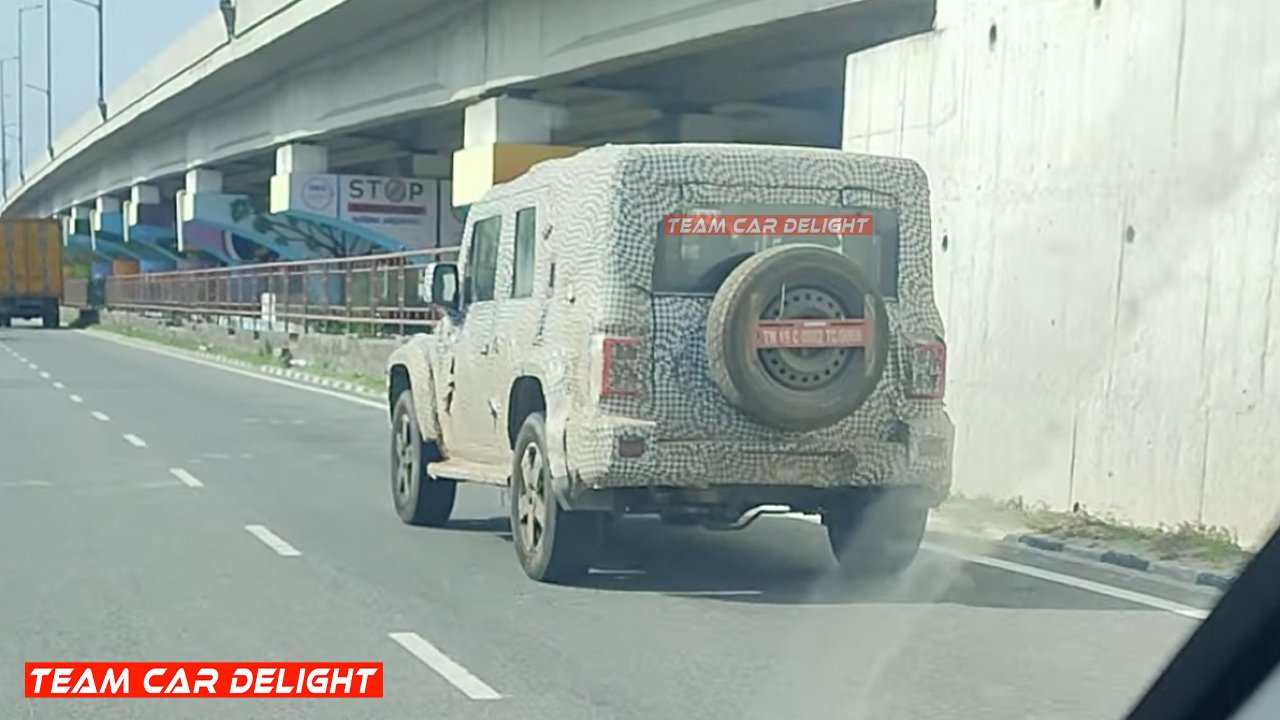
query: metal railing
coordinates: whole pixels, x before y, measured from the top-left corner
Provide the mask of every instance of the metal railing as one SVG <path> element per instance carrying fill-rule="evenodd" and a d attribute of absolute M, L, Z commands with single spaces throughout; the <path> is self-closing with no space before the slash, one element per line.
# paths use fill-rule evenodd
<path fill-rule="evenodd" d="M 368 331 L 379 332 L 390 326 L 419 329 L 433 325 L 440 315 L 422 297 L 420 290 L 428 263 L 456 257 L 457 247 L 343 258 L 283 262 L 216 268 L 114 276 L 96 280 L 70 279 L 65 282 L 64 301 L 68 306 L 147 311 L 167 311 L 191 315 L 244 317 L 284 323 L 306 331 L 310 326 L 331 323 L 363 327 Z"/>

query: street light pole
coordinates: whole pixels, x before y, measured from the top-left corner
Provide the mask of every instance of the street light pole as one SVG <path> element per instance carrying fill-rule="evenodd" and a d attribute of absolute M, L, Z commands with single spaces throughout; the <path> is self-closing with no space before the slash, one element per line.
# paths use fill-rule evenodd
<path fill-rule="evenodd" d="M 8 126 L 6 111 L 5 69 L 8 62 L 15 60 L 16 56 L 0 58 L 0 185 L 3 189 L 2 196 L 7 198 L 9 184 L 7 147 L 8 143 Z"/>
<path fill-rule="evenodd" d="M 45 11 L 45 48 L 46 52 L 45 73 L 45 86 L 44 91 L 46 98 L 46 140 L 48 156 L 51 160 L 54 156 L 53 137 L 53 94 L 52 71 L 52 0 L 45 0 L 46 4 Z"/>
<path fill-rule="evenodd" d="M 18 32 L 17 47 L 18 76 L 17 81 L 18 139 L 18 168 L 20 180 L 25 180 L 25 119 L 23 98 L 26 85 L 24 69 L 23 36 L 23 17 L 27 13 L 39 10 L 42 6 L 38 4 L 18 7 L 17 12 L 18 19 L 17 28 Z"/>
<path fill-rule="evenodd" d="M 73 0 L 96 11 L 97 19 L 97 76 L 98 96 L 97 103 L 101 119 L 105 121 L 107 117 L 107 107 L 104 89 L 104 40 L 105 36 L 104 27 L 104 0 Z"/>

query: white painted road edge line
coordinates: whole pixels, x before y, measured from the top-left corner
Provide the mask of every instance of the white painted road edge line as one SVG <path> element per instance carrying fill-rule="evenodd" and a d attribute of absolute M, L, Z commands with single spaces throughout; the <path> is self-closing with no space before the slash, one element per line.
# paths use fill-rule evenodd
<path fill-rule="evenodd" d="M 245 370 L 220 363 L 200 359 L 138 342 L 132 342 L 100 333 L 78 330 L 80 334 L 128 347 L 145 351 L 243 376 L 339 399 L 352 403 L 384 411 L 388 410 L 385 404 L 372 400 L 307 384 L 294 382 L 255 371 Z"/>
<path fill-rule="evenodd" d="M 265 544 L 276 552 L 281 556 L 292 557 L 300 556 L 302 553 L 287 542 L 273 533 L 264 526 L 260 525 L 246 525 L 245 529 L 259 539 Z"/>
<path fill-rule="evenodd" d="M 194 488 L 203 487 L 203 483 L 186 470 L 181 468 L 172 468 L 168 471 L 179 480 L 188 486 Z"/>
<path fill-rule="evenodd" d="M 106 422 L 110 421 L 110 417 L 104 413 L 96 410 L 91 412 L 91 416 L 99 421 Z"/>
<path fill-rule="evenodd" d="M 921 549 L 968 563 L 982 565 L 1082 590 L 1198 620 L 1208 617 L 1209 611 L 1151 595 L 1044 569 L 1037 567 L 986 556 L 973 554 L 926 542 L 921 544 Z M 786 516 L 821 525 L 821 519 L 817 516 L 794 513 Z"/>
<path fill-rule="evenodd" d="M 132 445 L 136 447 L 142 448 L 147 446 L 147 443 L 143 439 L 136 435 L 131 433 L 126 433 L 122 437 Z"/>
<path fill-rule="evenodd" d="M 1196 620 L 1203 620 L 1208 616 L 1209 611 L 1158 597 L 1039 568 L 985 556 L 975 555 L 935 545 L 931 543 L 923 543 L 922 549 L 970 563 L 983 565 L 1079 589 L 1168 612 Z"/>
<path fill-rule="evenodd" d="M 56 389 L 61 390 L 65 389 L 65 385 L 62 382 L 58 381 L 54 381 L 52 386 Z"/>
<path fill-rule="evenodd" d="M 70 394 L 69 399 L 74 403 L 83 403 L 83 398 L 77 394 Z"/>
<path fill-rule="evenodd" d="M 472 700 L 495 700 L 503 698 L 498 692 L 457 663 L 415 632 L 393 632 L 388 634 L 390 638 L 402 646 L 439 675 Z"/>

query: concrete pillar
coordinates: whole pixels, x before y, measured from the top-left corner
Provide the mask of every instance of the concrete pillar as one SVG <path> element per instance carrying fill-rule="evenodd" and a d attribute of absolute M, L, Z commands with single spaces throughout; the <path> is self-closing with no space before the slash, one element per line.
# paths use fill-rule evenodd
<path fill-rule="evenodd" d="M 122 208 L 121 201 L 117 198 L 108 196 L 100 197 L 96 200 L 95 207 L 91 215 L 93 231 L 96 233 L 103 231 L 103 215 L 110 213 L 120 214 Z"/>
<path fill-rule="evenodd" d="M 161 196 L 159 188 L 153 185 L 134 185 L 130 191 L 130 202 L 135 205 L 152 204 L 160 204 L 161 200 Z"/>
<path fill-rule="evenodd" d="M 291 173 L 306 174 L 323 174 L 328 172 L 328 149 L 322 146 L 296 143 L 279 146 L 276 151 L 276 175 L 286 175 Z"/>
<path fill-rule="evenodd" d="M 580 148 L 549 145 L 552 133 L 563 118 L 563 109 L 522 99 L 500 97 L 483 100 L 467 108 L 464 113 L 464 147 L 453 155 L 452 200 L 453 206 L 468 205 L 479 199 L 492 187 L 522 174 L 536 162 L 575 154 Z"/>
<path fill-rule="evenodd" d="M 563 115 L 561 108 L 527 100 L 505 97 L 498 97 L 483 100 L 466 108 L 464 112 L 464 147 L 469 147 L 502 143 L 522 143 L 545 144 L 550 143 L 552 130 L 559 124 Z"/>
<path fill-rule="evenodd" d="M 192 203 L 187 202 L 188 198 L 188 193 L 186 189 L 178 189 L 175 194 L 175 223 L 177 246 L 179 253 L 185 252 L 185 242 L 184 231 L 186 223 L 193 219 L 194 215 L 194 207 Z"/>
<path fill-rule="evenodd" d="M 221 193 L 223 188 L 222 173 L 213 169 L 198 168 L 187 171 L 185 178 L 185 188 L 188 193 Z"/>
<path fill-rule="evenodd" d="M 123 221 L 122 236 L 125 243 L 131 242 L 130 226 L 135 223 L 135 219 L 137 215 L 137 204 L 131 199 L 127 200 L 121 202 Z"/>
<path fill-rule="evenodd" d="M 78 225 L 81 223 L 90 223 L 92 218 L 92 208 L 85 206 L 73 206 L 70 211 L 70 219 L 73 224 Z"/>
<path fill-rule="evenodd" d="M 92 242 L 94 235 L 92 225 L 93 208 L 86 206 L 75 206 L 70 209 L 70 217 L 71 233 L 68 234 L 78 233 L 84 231 L 88 233 Z"/>

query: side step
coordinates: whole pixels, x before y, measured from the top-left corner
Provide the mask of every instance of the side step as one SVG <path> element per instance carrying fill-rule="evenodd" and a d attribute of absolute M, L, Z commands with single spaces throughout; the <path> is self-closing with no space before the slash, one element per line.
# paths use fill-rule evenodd
<path fill-rule="evenodd" d="M 469 482 L 501 486 L 507 486 L 510 474 L 510 466 L 498 466 L 459 460 L 451 459 L 439 462 L 429 463 L 427 469 L 428 473 L 434 477 L 446 478 Z"/>

